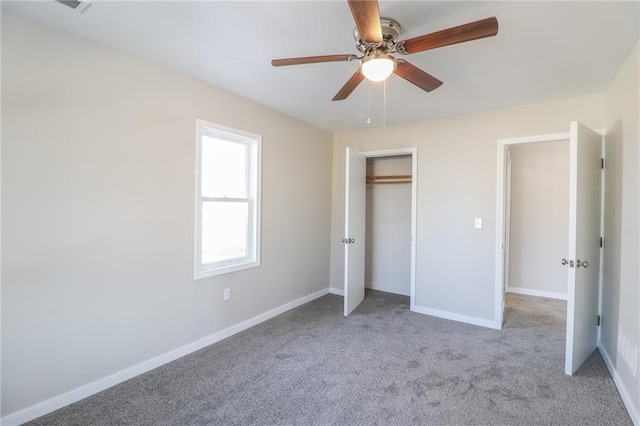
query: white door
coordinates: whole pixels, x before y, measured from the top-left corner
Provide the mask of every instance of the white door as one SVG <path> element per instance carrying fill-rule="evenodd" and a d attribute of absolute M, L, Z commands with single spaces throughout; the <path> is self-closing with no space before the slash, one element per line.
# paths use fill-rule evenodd
<path fill-rule="evenodd" d="M 366 159 L 364 155 L 346 147 L 346 176 L 345 199 L 345 232 L 344 236 L 345 254 L 344 297 L 344 315 L 348 316 L 364 299 L 365 287 L 364 277 L 365 273 L 365 246 L 366 178 Z"/>
<path fill-rule="evenodd" d="M 567 323 L 566 344 L 565 373 L 572 376 L 597 347 L 600 257 L 601 168 L 602 148 L 602 137 L 592 130 L 577 122 L 572 122 L 570 133 L 570 183 L 568 277 Z"/>

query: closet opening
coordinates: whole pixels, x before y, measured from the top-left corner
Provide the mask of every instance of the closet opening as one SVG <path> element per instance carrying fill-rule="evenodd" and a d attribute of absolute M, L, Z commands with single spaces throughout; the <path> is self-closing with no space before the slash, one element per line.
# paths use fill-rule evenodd
<path fill-rule="evenodd" d="M 411 295 L 411 269 L 412 195 L 412 155 L 407 154 L 379 157 L 367 157 L 366 162 L 366 213 L 365 236 L 365 288 L 407 296 Z"/>
<path fill-rule="evenodd" d="M 348 316 L 365 298 L 365 288 L 370 287 L 367 293 L 381 291 L 408 296 L 409 308 L 414 311 L 415 303 L 417 189 L 417 148 L 413 147 L 364 152 L 358 152 L 347 146 L 346 153 L 345 207 L 344 260 L 344 315 Z"/>

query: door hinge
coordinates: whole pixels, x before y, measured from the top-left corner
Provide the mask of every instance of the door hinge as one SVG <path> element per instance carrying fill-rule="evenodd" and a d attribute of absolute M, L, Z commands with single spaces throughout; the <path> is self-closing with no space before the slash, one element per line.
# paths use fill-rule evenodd
<path fill-rule="evenodd" d="M 603 237 L 600 237 L 600 248 L 604 248 L 603 247 L 604 242 Z"/>
<path fill-rule="evenodd" d="M 604 158 L 601 158 L 601 169 L 604 169 L 605 165 L 605 161 Z"/>
<path fill-rule="evenodd" d="M 597 325 L 600 326 L 601 324 L 601 317 L 599 314 L 597 317 Z"/>

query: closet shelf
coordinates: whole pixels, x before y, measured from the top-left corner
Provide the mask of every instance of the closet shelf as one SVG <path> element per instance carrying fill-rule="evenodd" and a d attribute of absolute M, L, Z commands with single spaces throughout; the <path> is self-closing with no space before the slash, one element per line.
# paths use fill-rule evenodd
<path fill-rule="evenodd" d="M 375 175 L 373 176 L 366 176 L 366 184 L 404 184 L 411 183 L 412 175 Z"/>

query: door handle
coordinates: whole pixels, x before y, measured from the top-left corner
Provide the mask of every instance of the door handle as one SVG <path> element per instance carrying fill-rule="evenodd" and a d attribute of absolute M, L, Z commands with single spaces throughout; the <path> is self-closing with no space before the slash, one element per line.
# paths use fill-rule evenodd
<path fill-rule="evenodd" d="M 568 263 L 567 259 L 563 258 L 561 261 L 561 265 L 563 265 L 563 266 L 568 264 Z"/>
<path fill-rule="evenodd" d="M 589 265 L 588 261 L 580 261 L 579 258 L 576 262 L 576 266 L 577 268 L 582 267 L 586 269 Z"/>

